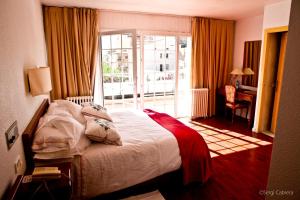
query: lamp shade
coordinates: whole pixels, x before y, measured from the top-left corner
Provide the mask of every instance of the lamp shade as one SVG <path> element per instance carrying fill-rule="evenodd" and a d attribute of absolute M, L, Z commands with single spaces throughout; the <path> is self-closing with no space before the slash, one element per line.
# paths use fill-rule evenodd
<path fill-rule="evenodd" d="M 254 73 L 252 69 L 250 68 L 245 68 L 243 71 L 244 75 L 254 75 Z"/>
<path fill-rule="evenodd" d="M 38 96 L 36 95 L 46 94 L 50 91 L 52 90 L 51 80 L 50 71 L 49 67 L 42 67 L 38 68 L 33 68 L 28 70 L 28 74 L 30 89 L 32 96 Z"/>
<path fill-rule="evenodd" d="M 229 74 L 236 75 L 243 75 L 243 72 L 241 68 L 234 68 L 232 72 Z"/>

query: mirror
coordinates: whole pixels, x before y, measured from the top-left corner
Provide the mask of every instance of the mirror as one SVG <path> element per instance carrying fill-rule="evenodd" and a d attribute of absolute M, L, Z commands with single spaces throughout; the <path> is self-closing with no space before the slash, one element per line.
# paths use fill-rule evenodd
<path fill-rule="evenodd" d="M 260 60 L 261 44 L 261 40 L 257 40 L 259 41 L 245 41 L 244 46 L 243 68 L 244 71 L 246 68 L 250 68 L 254 73 L 253 75 L 243 75 L 242 80 L 242 85 L 257 87 L 258 82 L 259 68 Z"/>

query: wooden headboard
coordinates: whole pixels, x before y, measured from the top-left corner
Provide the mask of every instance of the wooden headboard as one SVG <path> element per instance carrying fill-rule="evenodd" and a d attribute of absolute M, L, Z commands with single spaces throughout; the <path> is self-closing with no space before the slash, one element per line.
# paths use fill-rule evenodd
<path fill-rule="evenodd" d="M 49 106 L 49 101 L 48 99 L 44 99 L 42 103 L 39 107 L 35 113 L 33 117 L 27 126 L 22 135 L 23 146 L 26 160 L 27 170 L 30 169 L 32 169 L 34 167 L 34 163 L 33 159 L 34 153 L 32 152 L 32 148 L 31 148 L 34 136 L 35 133 L 39 122 L 39 119 L 46 113 Z"/>

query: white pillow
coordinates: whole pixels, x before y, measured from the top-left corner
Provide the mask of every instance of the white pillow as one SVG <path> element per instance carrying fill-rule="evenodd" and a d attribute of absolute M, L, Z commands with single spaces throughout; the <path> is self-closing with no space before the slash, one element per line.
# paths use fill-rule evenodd
<path fill-rule="evenodd" d="M 113 120 L 111 118 L 106 111 L 106 108 L 103 107 L 99 105 L 91 103 L 86 103 L 81 105 L 83 105 L 82 111 L 81 111 L 83 115 L 99 118 L 105 119 L 111 121 Z"/>
<path fill-rule="evenodd" d="M 47 111 L 46 115 L 53 115 L 68 116 L 73 117 L 73 116 L 69 111 L 69 110 L 63 107 L 58 105 L 58 104 L 54 102 L 55 103 L 50 103 L 50 104 Z"/>
<path fill-rule="evenodd" d="M 37 159 L 42 159 L 44 160 L 53 159 L 72 158 L 77 155 L 81 155 L 84 151 L 91 143 L 91 141 L 84 135 L 86 134 L 82 134 L 78 143 L 75 147 L 69 150 L 62 150 L 54 152 L 39 152 L 34 155 L 34 158 Z"/>
<path fill-rule="evenodd" d="M 79 141 L 80 137 L 84 132 L 85 126 L 77 121 L 72 116 L 68 116 L 52 115 L 46 114 L 40 120 L 39 125 L 34 138 L 32 146 L 32 150 L 35 152 L 55 152 L 65 150 L 69 150 L 75 147 Z"/>
<path fill-rule="evenodd" d="M 32 146 L 32 150 L 35 152 L 55 152 L 65 150 L 69 150 L 72 145 L 72 137 L 65 134 L 56 128 L 52 127 L 43 127 L 39 129 L 40 130 L 36 133 Z"/>
<path fill-rule="evenodd" d="M 52 103 L 51 103 L 48 109 L 47 114 L 54 115 L 66 115 L 66 113 L 68 113 L 72 115 L 76 120 L 83 124 L 87 123 L 86 122 L 81 112 L 82 108 L 83 107 L 79 105 L 67 100 L 56 100 Z"/>
<path fill-rule="evenodd" d="M 87 117 L 86 115 L 87 124 L 85 132 L 85 135 L 90 139 L 97 142 L 101 142 L 105 144 L 110 144 L 117 145 L 121 146 L 122 144 L 121 138 L 117 131 L 112 122 L 105 119 L 100 119 L 92 117 Z"/>

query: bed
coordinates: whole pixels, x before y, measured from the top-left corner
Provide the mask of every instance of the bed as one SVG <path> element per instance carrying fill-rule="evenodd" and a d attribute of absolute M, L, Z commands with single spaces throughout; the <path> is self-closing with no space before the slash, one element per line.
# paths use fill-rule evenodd
<path fill-rule="evenodd" d="M 118 146 L 99 143 L 93 143 L 86 148 L 83 152 L 73 157 L 74 175 L 74 199 L 88 199 L 97 196 L 121 190 L 144 182 L 168 173 L 183 169 L 183 179 L 184 185 L 195 181 L 206 182 L 211 175 L 211 161 L 206 143 L 197 132 L 193 132 L 195 138 L 188 141 L 186 133 L 192 130 L 168 115 L 149 110 L 141 111 L 125 110 L 127 111 L 109 113 L 122 139 L 122 145 Z M 32 150 L 32 143 L 39 119 L 46 113 L 49 106 L 48 100 L 44 100 L 32 119 L 22 136 L 27 165 L 30 168 L 34 167 L 34 154 Z M 198 140 L 198 143 L 194 143 L 193 140 Z"/>

